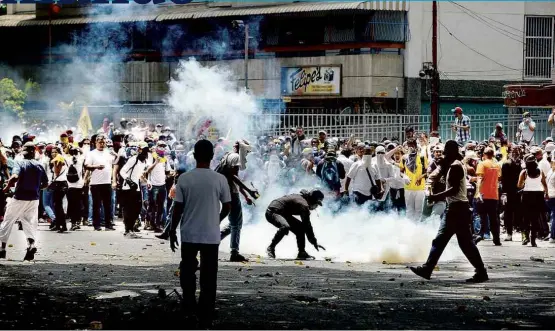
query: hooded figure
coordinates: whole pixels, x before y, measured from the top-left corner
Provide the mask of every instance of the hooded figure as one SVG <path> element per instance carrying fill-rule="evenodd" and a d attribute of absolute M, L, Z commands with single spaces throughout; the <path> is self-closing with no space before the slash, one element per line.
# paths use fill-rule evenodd
<path fill-rule="evenodd" d="M 308 254 L 305 249 L 305 236 L 318 252 L 321 249 L 326 250 L 323 246 L 319 245 L 315 237 L 310 219 L 310 214 L 311 210 L 315 210 L 318 206 L 322 206 L 324 195 L 320 190 L 301 190 L 300 194 L 292 194 L 273 200 L 267 208 L 265 216 L 268 222 L 278 228 L 278 230 L 273 239 L 270 245 L 267 249 L 267 253 L 270 258 L 275 258 L 275 249 L 277 245 L 290 231 L 296 235 L 298 251 L 297 260 L 305 260 L 314 258 Z M 294 216 L 300 216 L 300 221 Z"/>

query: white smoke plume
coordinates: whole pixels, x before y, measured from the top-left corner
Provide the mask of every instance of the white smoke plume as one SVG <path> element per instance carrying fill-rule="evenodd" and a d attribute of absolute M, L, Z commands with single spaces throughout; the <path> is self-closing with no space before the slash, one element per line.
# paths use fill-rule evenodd
<path fill-rule="evenodd" d="M 271 125 L 271 121 L 253 117 L 261 112 L 255 98 L 243 88 L 238 87 L 231 70 L 223 66 L 215 66 L 209 67 L 203 66 L 193 58 L 187 61 L 181 61 L 175 73 L 176 78 L 169 81 L 169 93 L 166 99 L 168 105 L 188 118 L 189 127 L 184 132 L 185 138 L 197 138 L 197 128 L 205 121 L 210 120 L 222 137 L 230 135 L 230 139 L 244 138 L 258 131 L 262 131 Z"/>
<path fill-rule="evenodd" d="M 325 246 L 327 250 L 318 252 L 307 242 L 306 250 L 319 259 L 330 258 L 335 261 L 403 263 L 410 262 L 423 262 L 426 258 L 438 228 L 438 219 L 419 224 L 393 213 L 372 213 L 365 207 L 351 207 L 338 213 L 332 212 L 333 202 L 325 200 L 324 207 L 312 213 L 311 218 L 314 231 L 319 243 Z M 179 63 L 175 78 L 170 81 L 167 102 L 173 109 L 186 115 L 191 119 L 191 133 L 196 123 L 209 117 L 221 132 L 227 133 L 230 127 L 233 139 L 243 138 L 251 134 L 257 134 L 256 129 L 267 129 L 271 123 L 260 124 L 254 115 L 259 114 L 260 110 L 254 98 L 243 89 L 237 87 L 233 74 L 228 68 L 220 66 L 206 67 L 193 59 Z M 242 253 L 265 256 L 267 248 L 277 229 L 265 220 L 265 210 L 272 200 L 291 193 L 299 193 L 301 189 L 311 189 L 321 186 L 316 178 L 306 178 L 289 187 L 282 179 L 267 188 L 263 184 L 268 173 L 250 157 L 246 172 L 241 174 L 247 184 L 253 182 L 262 195 L 256 202 L 256 206 L 243 205 L 243 217 L 244 223 L 241 235 L 240 249 Z M 277 258 L 295 258 L 298 251 L 294 234 L 290 233 L 276 248 Z M 448 260 L 457 256 L 458 250 L 449 245 L 443 255 L 441 260 Z M 229 237 L 222 241 L 221 249 L 229 250 Z"/>

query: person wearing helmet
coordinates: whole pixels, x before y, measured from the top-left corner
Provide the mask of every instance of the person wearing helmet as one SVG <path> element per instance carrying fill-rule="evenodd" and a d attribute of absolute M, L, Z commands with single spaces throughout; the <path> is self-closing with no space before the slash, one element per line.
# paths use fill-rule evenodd
<path fill-rule="evenodd" d="M 296 235 L 298 251 L 297 260 L 302 260 L 314 258 L 308 254 L 305 249 L 305 235 L 309 242 L 314 246 L 317 251 L 320 249 L 326 250 L 323 246 L 319 245 L 315 237 L 310 219 L 310 211 L 315 210 L 318 206 L 322 206 L 322 201 L 325 195 L 319 190 L 313 190 L 311 191 L 303 190 L 298 194 L 290 194 L 274 200 L 268 206 L 265 216 L 268 222 L 278 228 L 278 230 L 267 249 L 267 253 L 270 258 L 275 258 L 275 249 L 277 245 L 290 231 Z M 295 216 L 300 216 L 300 222 Z"/>

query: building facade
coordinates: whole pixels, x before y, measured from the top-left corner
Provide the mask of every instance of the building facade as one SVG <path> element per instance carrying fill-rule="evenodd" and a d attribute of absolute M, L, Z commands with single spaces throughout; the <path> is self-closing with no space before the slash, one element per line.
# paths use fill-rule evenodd
<path fill-rule="evenodd" d="M 365 112 L 385 112 L 426 113 L 429 109 L 430 82 L 418 75 L 424 64 L 431 61 L 432 2 L 395 0 L 390 1 L 296 2 L 268 2 L 260 3 L 195 1 L 189 5 L 113 6 L 63 6 L 55 13 L 46 5 L 8 5 L 8 15 L 0 16 L 0 31 L 5 45 L 17 45 L 0 55 L 0 75 L 23 79 L 31 78 L 42 84 L 41 92 L 31 97 L 38 104 L 45 101 L 75 101 L 91 104 L 142 103 L 161 103 L 167 91 L 167 84 L 180 60 L 194 57 L 204 63 L 229 65 L 239 85 L 243 87 L 246 66 L 249 90 L 260 99 L 278 103 L 290 110 L 312 108 L 358 113 Z M 503 111 L 503 85 L 532 82 L 539 85 L 553 80 L 555 2 L 442 2 L 438 4 L 438 66 L 441 76 L 440 93 L 443 113 L 460 104 L 480 112 Z M 248 65 L 244 63 L 246 26 L 248 34 Z"/>

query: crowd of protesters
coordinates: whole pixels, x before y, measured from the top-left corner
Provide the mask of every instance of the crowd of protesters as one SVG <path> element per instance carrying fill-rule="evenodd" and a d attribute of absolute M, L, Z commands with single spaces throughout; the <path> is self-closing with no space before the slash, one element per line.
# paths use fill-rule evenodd
<path fill-rule="evenodd" d="M 305 250 L 305 235 L 316 250 L 325 249 L 316 241 L 309 217 L 310 212 L 323 203 L 335 214 L 352 205 L 367 208 L 369 213 L 391 212 L 398 213 L 415 222 L 425 222 L 432 217 L 441 217 L 442 223 L 426 265 L 411 270 L 428 279 L 447 242 L 456 233 L 463 251 L 477 270 L 470 282 L 480 282 L 488 280 L 476 243 L 490 238 L 495 246 L 501 246 L 503 241 L 513 241 L 515 232 L 520 232 L 522 245 L 537 247 L 539 240 L 555 243 L 555 143 L 550 136 L 540 142 L 535 133 L 535 123 L 526 112 L 513 140 L 505 134 L 501 123 L 496 125 L 488 140 L 472 141 L 470 119 L 459 106 L 452 110 L 455 117 L 451 127 L 457 138 L 446 142 L 435 132 L 417 132 L 410 126 L 405 128 L 404 137 L 385 137 L 379 141 L 367 141 L 353 137 L 329 137 L 325 131 L 320 131 L 317 137 L 307 137 L 302 127 L 294 127 L 281 136 L 262 136 L 230 141 L 223 137 L 210 142 L 200 132 L 194 139 L 186 140 L 168 126 L 122 119 L 117 127 L 106 119 L 96 133 L 89 137 L 75 136 L 73 130 L 63 130 L 56 141 L 40 141 L 32 131 L 13 136 L 8 144 L 0 141 L 1 180 L 4 188 L 0 193 L 0 258 L 6 258 L 6 246 L 13 226 L 18 223 L 29 242 L 25 260 L 32 260 L 36 251 L 35 241 L 38 222 L 49 223 L 50 229 L 61 233 L 80 230 L 84 226 L 91 226 L 96 231 L 115 231 L 115 220 L 123 218 L 125 238 L 138 238 L 139 231 L 154 231 L 159 239 L 170 239 L 172 250 L 176 245 L 176 227 L 181 223 L 183 265 L 192 266 L 197 252 L 217 258 L 217 246 L 222 238 L 230 236 L 231 262 L 248 262 L 239 252 L 244 205 L 250 205 L 273 186 L 311 188 L 272 201 L 266 212 L 266 221 L 279 229 L 267 250 L 269 257 L 274 258 L 276 246 L 291 230 L 297 237 L 298 259 L 312 258 Z M 185 204 L 185 200 L 194 204 L 210 204 L 215 211 L 221 202 L 224 206 L 219 216 L 213 211 L 208 216 L 217 226 L 224 217 L 230 221 L 217 235 L 204 233 L 205 225 L 182 221 L 204 215 L 197 207 Z M 211 199 L 198 199 L 187 185 L 199 186 L 198 191 L 217 192 Z M 207 273 L 214 276 L 218 264 L 206 263 Z M 449 228 L 449 222 L 462 217 L 462 227 Z M 181 175 L 189 172 L 195 174 L 178 181 Z M 191 283 L 195 275 L 181 281 Z M 224 177 L 213 176 L 211 169 Z M 547 121 L 554 123 L 553 115 Z M 251 184 L 257 182 L 258 190 Z"/>

